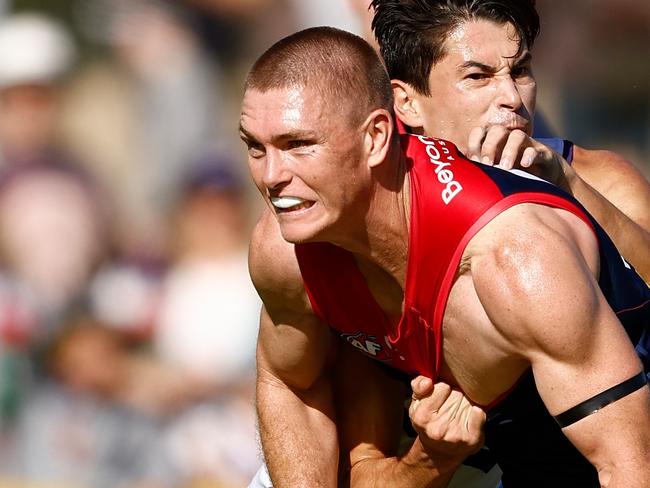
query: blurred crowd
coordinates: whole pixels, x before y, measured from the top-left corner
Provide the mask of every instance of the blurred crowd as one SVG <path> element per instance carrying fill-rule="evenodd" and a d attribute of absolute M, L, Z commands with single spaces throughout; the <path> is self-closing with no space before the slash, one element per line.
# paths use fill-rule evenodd
<path fill-rule="evenodd" d="M 80 0 L 40 1 L 0 0 L 0 486 L 88 488 L 244 487 L 260 463 L 253 404 L 254 354 L 260 301 L 250 283 L 246 263 L 248 235 L 260 208 L 246 176 L 244 153 L 238 145 L 237 124 L 242 79 L 252 60 L 274 41 L 298 29 L 314 25 L 334 25 L 369 37 L 366 0 Z M 650 167 L 650 82 L 650 13 L 645 0 L 579 0 L 568 14 L 551 0 L 539 2 L 543 23 L 537 76 L 546 77 L 540 103 L 549 127 L 585 145 L 608 146 L 627 154 L 647 175 Z"/>

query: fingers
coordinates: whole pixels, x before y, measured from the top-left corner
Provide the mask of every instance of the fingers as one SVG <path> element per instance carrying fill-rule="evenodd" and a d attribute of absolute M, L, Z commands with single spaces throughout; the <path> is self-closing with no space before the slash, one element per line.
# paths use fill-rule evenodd
<path fill-rule="evenodd" d="M 460 392 L 443 383 L 436 383 L 433 387 L 431 394 L 427 396 L 415 396 L 409 408 L 409 415 L 414 427 L 418 433 L 420 440 L 428 452 L 461 457 L 468 455 L 479 449 L 483 442 L 483 428 L 487 415 L 479 408 L 475 406 Z M 416 386 L 421 386 L 419 381 L 414 381 Z"/>
<path fill-rule="evenodd" d="M 424 429 L 429 421 L 442 409 L 452 391 L 449 385 L 442 383 L 432 384 L 430 379 L 431 384 L 430 393 L 423 395 L 418 395 L 414 392 L 409 410 L 409 415 L 417 431 L 418 427 Z M 446 409 L 450 409 L 450 405 L 447 405 Z"/>
<path fill-rule="evenodd" d="M 413 392 L 414 398 L 419 398 L 431 394 L 434 386 L 433 382 L 430 378 L 420 375 L 411 381 L 411 387 Z"/>
<path fill-rule="evenodd" d="M 502 152 L 508 141 L 510 134 L 511 134 L 509 130 L 500 126 L 494 126 L 489 128 L 486 134 L 481 148 L 480 159 L 481 163 L 489 165 L 500 164 Z"/>
<path fill-rule="evenodd" d="M 487 133 L 487 128 L 483 127 L 476 127 L 470 131 L 468 142 L 467 151 L 467 157 L 472 160 L 479 162 L 481 161 L 481 155 L 483 142 Z"/>
<path fill-rule="evenodd" d="M 520 160 L 523 152 L 524 154 L 526 150 L 532 149 L 530 145 L 532 141 L 527 134 L 520 130 L 514 130 L 507 135 L 507 138 L 501 153 L 500 159 L 498 165 L 502 168 L 508 170 L 512 169 Z"/>
<path fill-rule="evenodd" d="M 470 133 L 468 143 L 468 157 L 473 160 L 489 165 L 498 165 L 504 169 L 508 170 L 521 163 L 522 157 L 524 152 L 527 148 L 534 147 L 537 143 L 524 132 L 520 130 L 511 130 L 501 126 L 492 126 L 488 128 L 482 127 L 474 128 Z"/>
<path fill-rule="evenodd" d="M 539 152 L 533 147 L 529 147 L 524 150 L 522 155 L 521 162 L 521 168 L 529 168 L 534 162 L 537 158 Z"/>
<path fill-rule="evenodd" d="M 485 424 L 487 417 L 486 413 L 480 408 L 476 406 L 472 406 L 468 414 L 467 427 L 468 432 L 481 432 Z"/>
<path fill-rule="evenodd" d="M 467 155 L 472 160 L 489 165 L 497 165 L 503 169 L 509 170 L 515 167 L 519 167 L 546 180 L 568 189 L 566 175 L 571 173 L 571 167 L 563 158 L 548 147 L 538 142 L 519 129 L 511 130 L 501 126 L 493 126 L 489 127 L 476 127 L 469 134 Z"/>

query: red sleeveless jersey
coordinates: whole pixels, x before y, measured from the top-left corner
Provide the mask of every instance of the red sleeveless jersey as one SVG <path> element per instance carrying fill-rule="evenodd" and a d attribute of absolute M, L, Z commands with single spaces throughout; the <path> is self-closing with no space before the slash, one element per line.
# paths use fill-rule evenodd
<path fill-rule="evenodd" d="M 555 187 L 541 180 L 524 178 L 502 170 L 473 163 L 460 154 L 452 142 L 405 134 L 400 137 L 410 183 L 410 228 L 408 258 L 403 315 L 395 331 L 371 294 L 352 254 L 330 243 L 313 243 L 296 245 L 295 249 L 305 286 L 314 311 L 320 318 L 354 346 L 370 356 L 410 375 L 421 374 L 436 379 L 440 370 L 442 335 L 441 331 L 446 302 L 463 252 L 469 241 L 481 228 L 502 211 L 519 203 L 532 202 L 565 209 L 579 216 L 591 226 L 591 222 L 578 205 Z"/>

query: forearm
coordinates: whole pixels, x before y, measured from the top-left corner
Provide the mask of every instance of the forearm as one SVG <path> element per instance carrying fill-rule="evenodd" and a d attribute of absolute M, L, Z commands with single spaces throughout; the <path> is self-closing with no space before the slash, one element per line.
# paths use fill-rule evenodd
<path fill-rule="evenodd" d="M 567 175 L 567 181 L 571 192 L 578 201 L 584 206 L 610 237 L 623 257 L 634 266 L 639 275 L 648 283 L 650 279 L 650 233 L 628 217 L 595 189 L 574 173 Z"/>
<path fill-rule="evenodd" d="M 349 472 L 349 488 L 376 488 L 388 486 L 398 486 L 404 488 L 439 488 L 446 487 L 461 463 L 463 459 L 440 459 L 432 460 L 424 450 L 419 438 L 416 438 L 412 446 L 404 455 L 395 457 L 367 458 L 356 463 Z"/>
<path fill-rule="evenodd" d="M 338 443 L 331 405 L 331 393 L 328 382 L 320 381 L 307 392 L 295 392 L 282 383 L 263 374 L 259 374 L 257 386 L 257 404 L 261 442 L 266 462 L 275 488 L 332 488 L 336 486 L 338 460 Z"/>

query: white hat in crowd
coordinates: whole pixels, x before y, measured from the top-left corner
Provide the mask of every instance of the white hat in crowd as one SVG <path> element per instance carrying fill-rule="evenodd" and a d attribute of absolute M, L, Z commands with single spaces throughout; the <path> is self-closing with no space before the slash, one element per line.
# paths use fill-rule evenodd
<path fill-rule="evenodd" d="M 46 16 L 32 13 L 26 13 L 0 17 L 0 88 L 16 85 L 50 83 L 55 82 L 70 69 L 74 59 L 75 53 L 74 45 L 68 33 L 63 26 Z"/>

